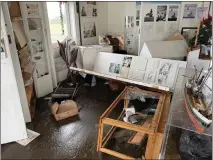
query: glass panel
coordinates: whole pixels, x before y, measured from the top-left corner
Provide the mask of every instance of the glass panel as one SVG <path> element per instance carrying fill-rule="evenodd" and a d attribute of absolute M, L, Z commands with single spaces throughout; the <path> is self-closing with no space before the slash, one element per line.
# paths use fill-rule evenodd
<path fill-rule="evenodd" d="M 47 2 L 47 6 L 49 21 L 51 37 L 52 43 L 56 43 L 58 39 L 60 42 L 62 41 L 68 36 L 67 21 L 65 6 L 65 2 Z M 61 8 L 60 10 L 60 6 L 61 4 Z"/>
<path fill-rule="evenodd" d="M 179 71 L 177 79 L 176 85 L 173 96 L 172 101 L 170 107 L 169 118 L 168 123 L 169 125 L 181 128 L 192 131 L 197 132 L 197 131 L 194 125 L 190 119 L 188 113 L 187 113 L 184 101 L 184 87 L 187 79 L 188 78 L 182 75 L 185 75 L 189 77 L 193 76 L 194 72 L 194 69 L 186 68 L 188 69 L 180 68 Z M 211 126 L 205 130 L 203 134 L 210 135 L 212 135 L 212 126 Z"/>

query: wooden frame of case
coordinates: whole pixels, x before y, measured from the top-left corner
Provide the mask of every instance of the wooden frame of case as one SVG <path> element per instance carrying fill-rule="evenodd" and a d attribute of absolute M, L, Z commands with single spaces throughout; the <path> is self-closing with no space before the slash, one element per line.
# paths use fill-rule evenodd
<path fill-rule="evenodd" d="M 105 146 L 107 142 L 113 134 L 116 128 L 117 127 L 118 127 L 138 132 L 142 132 L 148 134 L 148 140 L 146 148 L 145 158 L 148 159 L 158 159 L 163 139 L 165 124 L 167 120 L 168 116 L 168 107 L 170 103 L 170 100 L 171 94 L 167 92 L 156 92 L 145 90 L 137 89 L 139 88 L 126 87 L 122 92 L 116 99 L 102 115 L 100 118 L 99 122 L 99 126 L 97 144 L 97 151 L 106 153 L 119 158 L 124 159 L 136 159 L 134 158 L 126 155 L 109 149 L 105 148 Z M 152 120 L 151 126 L 148 128 L 143 127 L 139 125 L 128 123 L 121 121 L 120 120 L 125 113 L 124 110 L 121 113 L 117 120 L 112 119 L 107 117 L 112 111 L 128 91 L 132 91 L 142 93 L 146 93 L 159 97 L 159 99 L 155 114 Z M 104 124 L 113 126 L 103 138 L 103 134 Z M 124 100 L 124 108 L 128 107 L 129 100 Z"/>

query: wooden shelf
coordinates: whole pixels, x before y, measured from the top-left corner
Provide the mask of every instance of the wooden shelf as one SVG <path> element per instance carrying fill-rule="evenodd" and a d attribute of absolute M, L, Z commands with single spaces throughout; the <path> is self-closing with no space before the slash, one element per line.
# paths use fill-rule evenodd
<path fill-rule="evenodd" d="M 18 21 L 22 21 L 23 20 L 22 17 L 14 17 L 10 20 L 13 22 Z"/>
<path fill-rule="evenodd" d="M 33 87 L 34 84 L 33 83 L 29 85 L 25 87 L 25 88 L 27 99 L 28 104 L 31 116 L 32 120 L 34 117 L 36 103 L 36 98 L 34 92 L 34 85 Z"/>

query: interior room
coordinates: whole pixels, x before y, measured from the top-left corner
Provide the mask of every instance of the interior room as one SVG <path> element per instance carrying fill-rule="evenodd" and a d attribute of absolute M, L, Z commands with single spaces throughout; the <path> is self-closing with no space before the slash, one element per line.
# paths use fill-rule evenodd
<path fill-rule="evenodd" d="M 101 159 L 105 160 L 132 159 L 180 159 L 184 160 L 193 159 L 200 159 L 207 160 L 212 159 L 212 9 L 212 3 L 207 1 L 127 1 L 31 1 L 0 1 L 1 32 L 1 159 Z"/>

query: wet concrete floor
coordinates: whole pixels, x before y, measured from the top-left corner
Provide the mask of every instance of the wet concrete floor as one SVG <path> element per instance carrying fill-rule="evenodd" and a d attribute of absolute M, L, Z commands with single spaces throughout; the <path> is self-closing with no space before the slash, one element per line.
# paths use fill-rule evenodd
<path fill-rule="evenodd" d="M 2 145 L 2 156 L 1 154 L 2 159 L 99 159 L 98 153 L 96 152 L 98 124 L 99 118 L 102 114 L 109 106 L 117 96 L 119 94 L 112 92 L 109 88 L 109 86 L 101 83 L 91 88 L 82 86 L 79 91 L 76 98 L 76 102 L 80 110 L 79 116 L 75 116 L 71 118 L 56 122 L 48 107 L 48 100 L 38 99 L 37 101 L 35 117 L 31 123 L 27 124 L 27 128 L 42 134 L 26 146 L 25 147 L 15 142 L 13 143 Z"/>
<path fill-rule="evenodd" d="M 61 121 L 56 121 L 53 116 L 50 112 L 48 105 L 48 100 L 44 100 L 43 98 L 37 100 L 36 110 L 35 117 L 32 122 L 27 124 L 27 128 L 42 134 L 34 140 L 25 147 L 15 142 L 7 144 L 1 146 L 1 158 L 4 159 L 99 159 L 99 154 L 96 152 L 98 125 L 99 118 L 102 114 L 109 106 L 115 99 L 119 93 L 112 92 L 108 85 L 104 85 L 102 82 L 91 88 L 89 87 L 81 86 L 75 100 L 80 110 L 79 116 L 75 116 Z M 170 154 L 174 156 L 166 157 L 169 159 L 179 159 L 177 149 L 174 153 L 175 144 L 173 138 L 172 141 L 169 145 L 173 148 Z M 118 158 L 104 155 L 104 159 L 109 160 L 113 160 Z"/>

